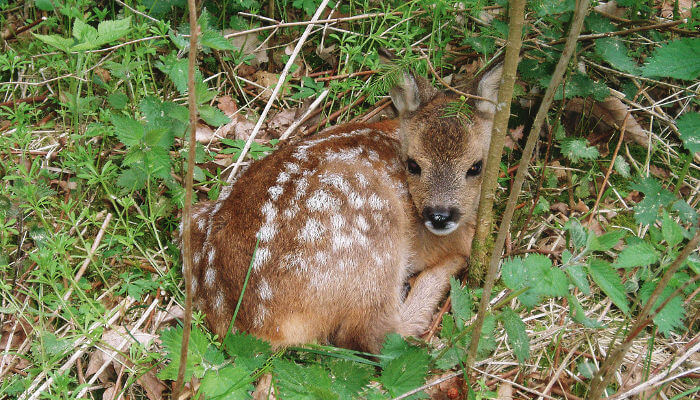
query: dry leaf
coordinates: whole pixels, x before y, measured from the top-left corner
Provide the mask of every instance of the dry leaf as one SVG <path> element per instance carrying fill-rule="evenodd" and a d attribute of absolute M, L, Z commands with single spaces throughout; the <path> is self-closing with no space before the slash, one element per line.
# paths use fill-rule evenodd
<path fill-rule="evenodd" d="M 518 141 L 523 138 L 523 133 L 524 125 L 520 125 L 516 128 L 508 130 L 508 135 L 506 136 L 504 146 L 512 150 L 516 148 Z"/>
<path fill-rule="evenodd" d="M 219 132 L 222 137 L 247 140 L 250 136 L 255 126 L 255 123 L 247 119 L 241 114 L 237 114 L 231 117 L 231 122 L 225 125 L 220 128 Z"/>
<path fill-rule="evenodd" d="M 569 209 L 568 204 L 562 202 L 558 202 L 556 203 L 555 203 L 550 206 L 550 210 L 553 211 L 561 213 L 565 215 L 569 215 Z"/>
<path fill-rule="evenodd" d="M 625 118 L 629 112 L 629 107 L 624 104 L 621 100 L 614 96 L 610 96 L 602 102 L 597 102 L 589 98 L 573 98 L 568 102 L 566 108 L 567 116 L 565 123 L 569 131 L 575 131 L 581 120 L 581 115 L 585 114 L 590 116 L 591 119 L 598 119 L 597 123 L 591 123 L 594 132 L 599 133 L 609 133 L 614 130 L 619 130 L 622 126 Z M 648 145 L 649 137 L 648 133 L 641 127 L 632 114 L 627 119 L 625 134 L 625 140 L 631 140 L 640 145 L 645 147 Z"/>
<path fill-rule="evenodd" d="M 500 400 L 512 400 L 513 398 L 513 388 L 511 383 L 507 382 L 503 382 L 498 388 L 497 393 L 497 399 Z"/>
<path fill-rule="evenodd" d="M 94 71 L 96 75 L 98 75 L 102 81 L 107 82 L 111 81 L 111 76 L 109 71 L 105 69 L 98 67 L 97 66 Z"/>
<path fill-rule="evenodd" d="M 112 385 L 108 387 L 107 387 L 103 393 L 102 398 L 104 400 L 115 400 L 119 390 L 116 385 Z"/>
<path fill-rule="evenodd" d="M 581 213 L 587 213 L 589 210 L 589 208 L 583 201 L 579 199 L 578 203 L 573 206 L 573 210 L 578 212 Z"/>
<path fill-rule="evenodd" d="M 267 124 L 267 128 L 266 133 L 271 138 L 279 138 L 281 135 L 294 121 L 296 113 L 296 107 L 291 109 L 284 109 L 278 112 L 271 118 Z"/>
<path fill-rule="evenodd" d="M 228 96 L 223 96 L 218 98 L 217 107 L 227 116 L 231 116 L 238 110 L 238 106 L 231 96 L 227 95 Z"/>
<path fill-rule="evenodd" d="M 594 7 L 594 10 L 619 17 L 624 17 L 625 12 L 625 8 L 622 8 L 617 5 L 616 1 L 613 0 L 608 2 L 599 2 L 597 6 Z"/>
<path fill-rule="evenodd" d="M 253 74 L 253 78 L 256 83 L 262 87 L 266 88 L 261 95 L 261 98 L 266 99 L 270 98 L 275 87 L 280 77 L 276 74 L 261 70 L 259 70 Z M 282 93 L 286 87 L 284 85 L 282 89 Z M 259 90 L 263 89 L 257 88 Z"/>
<path fill-rule="evenodd" d="M 673 18 L 674 6 L 677 0 L 663 0 L 661 1 L 656 1 L 657 5 L 660 5 L 661 17 L 671 19 Z M 693 0 L 678 0 L 679 18 L 687 18 L 691 16 L 691 10 L 693 6 Z"/>
<path fill-rule="evenodd" d="M 156 319 L 158 322 L 158 327 L 171 322 L 178 320 L 184 320 L 184 310 L 181 306 L 177 304 L 173 304 L 167 309 L 163 311 L 159 311 L 158 317 Z"/>
<path fill-rule="evenodd" d="M 334 69 L 336 69 L 339 62 L 338 57 L 334 53 L 336 49 L 336 44 L 327 47 L 323 47 L 321 42 L 315 49 L 316 56 L 317 55 Z"/>
<path fill-rule="evenodd" d="M 241 50 L 242 55 L 254 55 L 249 64 L 256 67 L 263 63 L 267 63 L 269 60 L 267 53 L 268 48 L 266 44 L 263 44 L 255 33 L 251 33 L 243 35 L 235 36 L 229 39 L 233 45 Z M 225 35 L 238 32 L 233 30 L 224 30 Z"/>
<path fill-rule="evenodd" d="M 272 376 L 269 372 L 261 376 L 251 397 L 255 400 L 272 400 L 276 399 L 275 395 L 275 391 L 272 385 Z"/>
<path fill-rule="evenodd" d="M 196 141 L 200 143 L 208 143 L 216 141 L 214 134 L 214 130 L 206 124 L 201 123 L 197 123 L 196 128 Z"/>

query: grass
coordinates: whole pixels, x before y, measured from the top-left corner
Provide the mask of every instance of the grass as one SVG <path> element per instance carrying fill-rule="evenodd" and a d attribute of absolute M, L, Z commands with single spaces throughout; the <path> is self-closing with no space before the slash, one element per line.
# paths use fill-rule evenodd
<path fill-rule="evenodd" d="M 161 371 L 172 350 L 162 342 L 163 332 L 175 326 L 184 302 L 176 236 L 183 199 L 182 176 L 187 151 L 183 137 L 186 119 L 183 65 L 186 38 L 185 13 L 179 2 L 116 2 L 71 0 L 54 2 L 0 2 L 3 45 L 0 55 L 0 308 L 0 395 L 4 398 L 74 398 L 85 392 L 94 398 L 158 398 L 170 392 Z M 532 307 L 523 307 L 522 297 L 507 304 L 522 319 L 529 342 L 529 357 L 519 363 L 502 323 L 496 320 L 477 372 L 462 373 L 458 350 L 452 364 L 430 358 L 458 339 L 447 331 L 445 321 L 464 337 L 459 318 L 448 312 L 429 343 L 395 341 L 398 356 L 367 368 L 352 352 L 327 347 L 268 352 L 263 345 L 255 357 L 266 357 L 246 382 L 266 371 L 278 371 L 280 390 L 290 390 L 295 378 L 315 379 L 343 371 L 374 383 L 354 389 L 365 397 L 391 398 L 443 376 L 447 382 L 424 389 L 464 394 L 466 375 L 478 397 L 508 386 L 519 397 L 534 397 L 546 389 L 551 396 L 584 396 L 588 386 L 588 366 L 598 366 L 610 343 L 621 340 L 646 292 L 689 239 L 696 223 L 689 210 L 697 210 L 699 171 L 697 157 L 683 173 L 689 153 L 672 121 L 698 110 L 698 80 L 623 72 L 615 58 L 596 52 L 595 42 L 583 42 L 577 59 L 608 66 L 607 70 L 590 66 L 583 78 L 570 71 L 567 86 L 579 96 L 595 95 L 599 84 L 633 95 L 621 102 L 653 139 L 651 145 L 625 142 L 619 154 L 630 168 L 630 177 L 616 165 L 589 231 L 627 231 L 627 246 L 641 242 L 651 244 L 659 259 L 647 265 L 616 268 L 631 314 L 622 313 L 618 298 L 601 289 L 595 276 L 584 276 L 592 290 L 574 289 L 565 296 L 544 296 Z M 273 111 L 301 108 L 326 88 L 331 94 L 302 128 L 320 127 L 372 114 L 387 91 L 376 50 L 382 45 L 398 52 L 401 62 L 431 75 L 420 48 L 442 78 L 461 90 L 484 65 L 496 61 L 504 44 L 504 22 L 498 18 L 488 25 L 479 20 L 483 6 L 496 11 L 500 3 L 413 0 L 408 2 L 341 1 L 331 17 L 342 21 L 314 28 Z M 209 139 L 198 143 L 195 194 L 199 200 L 215 199 L 250 130 L 237 133 L 226 125 L 229 120 L 255 122 L 267 101 L 260 75 L 280 73 L 305 25 L 260 30 L 246 37 L 270 57 L 264 63 L 222 38 L 229 31 L 270 27 L 268 4 L 241 0 L 206 2 L 202 26 L 210 41 L 202 46 L 198 99 L 204 111 L 200 128 Z M 563 100 L 550 112 L 553 142 L 541 141 L 506 255 L 547 254 L 558 269 L 571 254 L 580 256 L 583 264 L 596 257 L 616 266 L 622 250 L 618 244 L 593 253 L 576 244 L 570 220 L 587 221 L 619 134 L 617 130 L 590 133 L 583 123 L 573 130 L 558 129 L 554 121 L 568 110 Z M 682 358 L 697 350 L 697 281 L 670 303 L 672 327 L 647 329 L 635 341 L 614 388 L 660 390 L 666 397 L 691 396 L 697 372 L 682 364 L 669 373 L 675 378 L 660 384 L 680 345 Z M 521 69 L 521 101 L 537 98 L 528 91 L 539 86 L 558 56 L 554 42 L 565 32 L 557 2 L 531 4 L 523 60 L 534 60 L 531 71 Z M 692 14 L 685 25 L 618 36 L 639 68 L 654 57 L 654 50 L 675 39 L 689 38 L 698 14 Z M 231 358 L 237 368 L 245 357 L 227 348 L 207 331 L 200 313 L 195 314 L 202 368 L 222 374 L 235 372 L 218 366 Z M 586 34 L 609 24 L 615 31 L 642 25 L 661 12 L 650 2 L 640 2 L 639 15 L 626 8 L 627 22 L 591 13 Z M 650 221 L 639 220 L 636 205 L 652 195 L 629 183 L 649 174 L 676 195 L 658 203 Z M 308 21 L 318 2 L 278 0 L 272 14 L 276 21 Z M 284 129 L 265 124 L 246 161 L 266 155 Z M 391 372 L 410 360 L 426 369 L 404 387 L 390 380 Z M 700 262 L 696 251 L 671 283 L 672 290 L 697 275 Z M 600 322 L 603 328 L 588 327 L 569 313 L 575 300 L 586 318 Z M 528 107 L 515 102 L 511 127 L 527 123 Z M 503 158 L 504 171 L 517 164 L 520 150 L 517 146 Z M 536 191 L 553 208 L 541 206 L 528 218 Z M 520 290 L 501 282 L 496 298 L 501 299 Z M 504 199 L 511 177 L 503 174 L 499 196 Z M 575 138 L 584 145 L 573 151 L 566 142 Z M 475 302 L 481 292 L 477 289 L 465 292 Z M 223 104 L 226 96 L 236 105 L 234 111 Z M 594 114 L 583 118 L 593 123 L 604 116 Z M 547 170 L 541 188 L 538 175 Z"/>

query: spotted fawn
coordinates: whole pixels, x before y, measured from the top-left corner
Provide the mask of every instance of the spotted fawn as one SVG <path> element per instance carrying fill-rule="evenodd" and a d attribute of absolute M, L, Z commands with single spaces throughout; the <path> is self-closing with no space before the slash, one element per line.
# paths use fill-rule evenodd
<path fill-rule="evenodd" d="M 471 111 L 467 118 L 453 110 L 457 97 L 436 89 L 425 79 L 405 71 L 390 94 L 400 118 L 394 120 L 371 123 L 352 123 L 333 127 L 318 135 L 284 143 L 266 158 L 253 162 L 234 184 L 223 188 L 217 201 L 199 203 L 193 209 L 192 238 L 193 259 L 192 290 L 196 307 L 205 313 L 210 326 L 218 335 L 226 334 L 250 267 L 250 275 L 235 322 L 236 328 L 267 340 L 277 346 L 318 342 L 377 353 L 387 333 L 396 332 L 405 336 L 422 334 L 430 323 L 437 304 L 449 286 L 449 278 L 463 266 L 470 253 L 480 189 L 482 164 L 488 151 L 500 70 L 493 70 L 485 74 L 476 87 L 477 100 L 469 100 Z M 406 295 L 404 286 L 411 275 L 417 276 Z"/>

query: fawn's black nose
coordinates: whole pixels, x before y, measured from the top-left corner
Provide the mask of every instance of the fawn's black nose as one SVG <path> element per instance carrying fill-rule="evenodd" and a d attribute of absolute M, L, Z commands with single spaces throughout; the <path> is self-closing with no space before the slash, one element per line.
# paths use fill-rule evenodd
<path fill-rule="evenodd" d="M 422 214 L 424 219 L 434 230 L 443 230 L 448 229 L 454 225 L 454 223 L 458 220 L 460 215 L 457 209 L 453 207 L 449 208 L 441 207 L 424 207 Z"/>

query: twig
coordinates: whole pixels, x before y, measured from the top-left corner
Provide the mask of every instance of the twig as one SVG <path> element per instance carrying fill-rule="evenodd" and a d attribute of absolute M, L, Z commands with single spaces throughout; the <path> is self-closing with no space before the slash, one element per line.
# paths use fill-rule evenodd
<path fill-rule="evenodd" d="M 291 125 L 285 131 L 280 137 L 279 140 L 284 140 L 288 138 L 300 125 L 306 121 L 306 120 L 311 114 L 320 104 L 330 91 L 325 89 L 314 101 L 309 107 L 303 115 Z"/>
<path fill-rule="evenodd" d="M 24 103 L 33 103 L 40 102 L 44 101 L 47 97 L 46 95 L 41 95 L 39 96 L 29 97 L 20 99 L 12 100 L 5 102 L 0 103 L 0 107 L 5 107 L 3 106 L 11 107 L 17 104 Z"/>
<path fill-rule="evenodd" d="M 483 270 L 487 256 L 487 247 L 486 239 L 491 231 L 493 215 L 493 206 L 498 174 L 503 150 L 513 91 L 517 70 L 520 49 L 522 45 L 522 31 L 524 15 L 525 0 L 519 0 L 510 2 L 509 23 L 510 27 L 503 70 L 492 131 L 492 137 L 484 170 L 481 193 L 477 217 L 477 223 L 469 271 L 475 279 Z M 491 268 L 486 278 L 476 320 L 472 326 L 472 337 L 467 355 L 466 367 L 473 366 L 476 358 L 477 348 L 497 272 L 497 268 Z M 500 259 L 500 249 L 497 257 Z"/>
<path fill-rule="evenodd" d="M 437 385 L 448 380 L 461 375 L 464 373 L 461 371 L 457 371 L 449 374 L 445 375 L 438 379 L 430 382 L 419 387 L 411 390 L 399 396 L 392 399 L 393 400 L 400 400 L 421 392 L 429 388 Z"/>
<path fill-rule="evenodd" d="M 619 31 L 607 32 L 594 34 L 580 35 L 577 40 L 580 41 L 597 39 L 601 38 L 625 35 L 630 34 L 636 32 L 650 30 L 660 28 L 666 28 L 675 26 L 683 23 L 686 21 L 680 20 L 674 21 L 637 27 Z M 561 44 L 565 42 L 565 39 L 559 39 L 546 44 L 551 45 Z"/>
<path fill-rule="evenodd" d="M 332 76 L 320 77 L 315 79 L 315 82 L 322 82 L 334 80 L 345 79 L 359 76 L 363 76 L 375 74 L 380 71 L 374 70 L 370 70 L 366 71 L 360 71 L 353 73 L 336 75 Z"/>
<path fill-rule="evenodd" d="M 183 271 L 185 287 L 185 304 L 182 341 L 181 343 L 179 365 L 176 381 L 173 388 L 172 399 L 178 399 L 181 390 L 184 386 L 184 378 L 186 367 L 191 326 L 192 312 L 192 291 L 191 287 L 192 277 L 191 228 L 191 210 L 193 190 L 193 177 L 195 160 L 196 138 L 197 107 L 195 81 L 195 68 L 197 53 L 197 41 L 200 27 L 197 22 L 197 13 L 196 0 L 188 0 L 190 32 L 190 38 L 188 60 L 188 93 L 189 125 L 190 131 L 188 148 L 187 171 L 185 182 L 185 199 L 182 217 L 183 223 L 182 253 L 183 257 Z"/>
<path fill-rule="evenodd" d="M 311 32 L 313 25 L 319 21 L 319 17 L 330 0 L 323 0 L 316 11 L 301 37 L 298 41 L 282 72 L 279 77 L 277 84 L 268 102 L 260 116 L 253 130 L 239 156 L 227 180 L 228 184 L 233 181 L 241 165 L 261 127 L 269 111 L 277 97 L 295 60 L 299 53 L 303 45 Z"/>
<path fill-rule="evenodd" d="M 334 120 L 340 116 L 344 112 L 360 103 L 365 100 L 366 96 L 363 95 L 351 103 L 334 112 L 324 120 L 319 122 L 305 131 L 303 135 L 307 135 L 313 133 L 326 124 Z"/>
<path fill-rule="evenodd" d="M 23 26 L 19 28 L 15 31 L 12 31 L 8 32 L 7 36 L 5 36 L 1 39 L 8 40 L 9 40 L 24 32 L 29 30 L 36 26 L 47 19 L 46 15 L 42 17 L 33 22 Z"/>
<path fill-rule="evenodd" d="M 429 57 L 424 53 L 422 49 L 419 50 L 423 57 L 427 62 L 429 68 L 431 72 L 440 83 L 447 88 L 452 91 L 460 95 L 465 97 L 482 101 L 493 102 L 489 99 L 483 98 L 483 97 L 470 94 L 466 93 L 455 88 L 448 84 L 437 72 L 431 62 Z"/>
<path fill-rule="evenodd" d="M 569 352 L 555 372 L 547 385 L 543 391 L 544 396 L 545 395 L 549 394 L 550 390 L 553 388 L 554 384 L 558 381 L 559 377 L 568 364 L 569 361 L 574 354 L 580 345 L 578 342 Z"/>
<path fill-rule="evenodd" d="M 122 0 L 115 0 L 116 2 L 120 4 L 134 13 L 150 20 L 157 23 L 160 23 L 161 21 L 135 9 L 121 1 Z"/>

